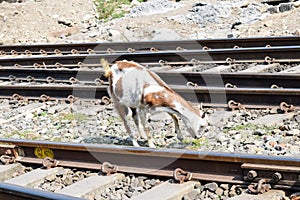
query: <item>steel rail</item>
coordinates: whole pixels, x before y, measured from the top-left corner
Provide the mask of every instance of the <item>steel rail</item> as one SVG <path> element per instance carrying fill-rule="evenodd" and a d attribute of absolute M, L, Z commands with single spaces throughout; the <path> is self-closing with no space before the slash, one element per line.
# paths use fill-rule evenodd
<path fill-rule="evenodd" d="M 199 86 L 205 86 L 224 87 L 226 84 L 230 84 L 239 88 L 247 87 L 258 88 L 269 88 L 274 85 L 284 88 L 300 88 L 299 82 L 300 78 L 299 74 L 265 73 L 241 73 L 237 72 L 235 73 L 225 72 L 217 73 L 195 72 L 182 72 L 160 71 L 156 72 L 167 84 L 176 85 L 186 85 L 190 82 Z M 61 82 L 71 83 L 70 78 L 76 78 L 81 83 L 87 82 L 96 84 L 96 80 L 105 82 L 108 80 L 103 76 L 104 71 L 102 68 L 93 70 L 75 69 L 69 69 L 65 70 L 61 69 L 39 69 L 17 68 L 0 68 L 0 80 L 7 80 L 18 81 L 18 79 L 26 79 L 31 77 L 40 81 L 44 78 L 44 82 L 50 82 L 51 80 Z"/>
<path fill-rule="evenodd" d="M 6 152 L 9 148 L 13 153 L 17 162 L 42 164 L 42 158 L 38 158 L 35 154 L 35 147 L 43 150 L 52 151 L 54 159 L 58 160 L 58 166 L 65 166 L 81 168 L 94 169 L 99 170 L 105 161 L 117 166 L 118 172 L 141 174 L 172 177 L 175 170 L 178 168 L 192 173 L 192 179 L 225 182 L 239 184 L 248 184 L 252 181 L 257 182 L 260 178 L 266 179 L 277 187 L 299 188 L 300 184 L 298 177 L 298 173 L 300 169 L 300 159 L 296 157 L 273 156 L 212 152 L 206 152 L 177 149 L 157 149 L 142 147 L 134 147 L 96 144 L 81 144 L 39 141 L 21 140 L 6 139 L 0 138 L 0 152 Z M 259 176 L 253 178 L 253 180 L 248 180 L 247 175 L 251 170 L 255 170 Z M 280 173 L 283 178 L 274 183 L 272 179 L 274 173 Z"/>
<path fill-rule="evenodd" d="M 294 89 L 250 88 L 231 88 L 209 87 L 198 87 L 174 86 L 170 85 L 170 87 L 180 94 L 183 97 L 187 100 L 195 103 L 199 103 L 201 102 L 214 107 L 227 107 L 227 102 L 231 100 L 241 103 L 250 107 L 258 105 L 266 107 L 273 106 L 279 106 L 283 102 L 299 107 L 300 105 L 300 89 Z M 12 97 L 17 94 L 25 98 L 38 97 L 45 95 L 49 96 L 51 98 L 67 98 L 71 95 L 80 99 L 100 99 L 108 95 L 107 90 L 107 86 L 100 86 L 64 85 L 56 85 L 48 84 L 46 85 L 1 85 L 0 96 L 4 97 Z"/>
<path fill-rule="evenodd" d="M 24 187 L 6 183 L 0 183 L 0 199 L 20 200 L 25 200 L 23 199 L 30 200 L 83 200 L 80 198 L 78 198 L 60 194 L 58 194 L 51 192 Z"/>
<path fill-rule="evenodd" d="M 24 53 L 29 50 L 33 53 L 39 54 L 41 50 L 54 54 L 55 49 L 59 50 L 63 53 L 71 53 L 72 50 L 75 50 L 81 53 L 87 53 L 89 49 L 98 52 L 106 52 L 110 49 L 117 52 L 117 51 L 126 52 L 130 48 L 137 51 L 148 51 L 152 48 L 159 50 L 175 50 L 179 48 L 190 50 L 199 50 L 203 48 L 217 49 L 218 48 L 241 48 L 254 47 L 277 46 L 285 46 L 300 45 L 300 37 L 255 37 L 251 38 L 231 38 L 209 39 L 190 40 L 170 41 L 154 41 L 138 42 L 134 42 L 94 43 L 83 43 L 61 44 L 44 44 L 22 45 L 1 45 L 0 50 L 5 52 L 10 55 L 12 50 L 18 53 Z"/>
<path fill-rule="evenodd" d="M 8 58 L 4 57 L 0 58 L 0 66 L 4 67 L 18 65 L 22 66 L 38 64 L 42 66 L 54 65 L 58 62 L 64 65 L 69 64 L 81 63 L 88 64 L 98 64 L 101 58 L 105 58 L 111 63 L 117 60 L 124 60 L 122 59 L 133 60 L 142 63 L 157 63 L 162 61 L 166 62 L 183 62 L 195 60 L 204 63 L 224 63 L 247 62 L 300 62 L 300 46 L 282 46 L 278 47 L 272 47 L 250 48 L 228 49 L 200 50 L 173 51 L 149 52 L 124 53 L 104 54 L 71 55 L 57 56 L 54 55 L 46 56 L 32 56 L 28 57 L 20 56 Z"/>

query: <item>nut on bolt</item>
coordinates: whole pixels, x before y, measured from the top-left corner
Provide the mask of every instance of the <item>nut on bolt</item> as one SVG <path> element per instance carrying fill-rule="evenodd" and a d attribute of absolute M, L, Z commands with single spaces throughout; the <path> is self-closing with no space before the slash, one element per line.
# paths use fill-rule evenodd
<path fill-rule="evenodd" d="M 250 170 L 247 174 L 247 179 L 251 181 L 258 176 L 257 172 L 253 170 Z"/>
<path fill-rule="evenodd" d="M 275 172 L 272 176 L 272 180 L 276 183 L 280 181 L 282 178 L 282 174 L 278 172 Z"/>

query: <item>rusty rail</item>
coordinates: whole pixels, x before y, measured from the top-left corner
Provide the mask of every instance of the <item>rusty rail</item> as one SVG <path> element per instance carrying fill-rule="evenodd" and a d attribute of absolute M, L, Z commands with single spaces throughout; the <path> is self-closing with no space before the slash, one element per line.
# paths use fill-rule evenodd
<path fill-rule="evenodd" d="M 0 139 L 0 155 L 7 155 L 8 151 L 16 162 L 27 163 L 43 164 L 43 159 L 47 155 L 51 155 L 53 159 L 57 162 L 57 166 L 72 167 L 101 170 L 114 170 L 110 173 L 118 172 L 170 177 L 186 175 L 188 179 L 214 181 L 246 185 L 264 180 L 274 188 L 294 189 L 299 189 L 300 185 L 299 179 L 300 163 L 300 159 L 295 157 L 271 156 L 255 155 L 228 153 L 191 151 L 191 150 L 142 148 L 93 144 L 80 144 L 22 140 Z M 42 151 L 53 152 L 50 154 L 36 154 L 37 147 L 41 153 Z"/>
<path fill-rule="evenodd" d="M 190 87 L 174 85 L 170 85 L 172 88 L 187 100 L 196 103 L 203 102 L 205 106 L 220 107 L 227 107 L 227 102 L 230 100 L 234 100 L 241 103 L 247 107 L 256 106 L 261 106 L 265 107 L 278 106 L 283 102 L 294 105 L 295 109 L 300 106 L 300 101 L 299 97 L 300 93 L 300 89 L 296 89 L 260 88 L 232 88 L 210 87 Z M 107 86 L 93 86 L 71 85 L 64 86 L 62 85 L 53 85 L 2 85 L 0 95 L 2 98 L 25 99 L 40 99 L 44 96 L 46 96 L 50 99 L 67 99 L 71 97 L 74 99 L 91 100 L 96 100 L 108 96 L 107 90 Z"/>
<path fill-rule="evenodd" d="M 223 87 L 229 83 L 239 88 L 251 87 L 256 88 L 269 88 L 273 85 L 284 88 L 300 88 L 299 82 L 300 78 L 298 74 L 262 73 L 243 73 L 235 72 L 237 73 L 225 72 L 218 73 L 196 72 L 182 72 L 160 71 L 156 72 L 167 84 L 174 85 L 185 85 L 189 82 L 196 84 L 199 86 L 207 86 Z M 29 77 L 33 78 L 33 82 L 35 81 L 53 83 L 57 81 L 58 82 L 72 83 L 71 79 L 76 78 L 79 83 L 85 84 L 85 82 L 94 83 L 95 85 L 107 82 L 107 79 L 103 76 L 104 71 L 102 68 L 93 70 L 81 69 L 80 70 L 74 69 L 39 69 L 17 68 L 2 68 L 0 71 L 0 79 L 6 81 L 18 82 L 21 78 L 25 82 L 30 82 Z"/>
<path fill-rule="evenodd" d="M 46 67 L 49 65 L 55 66 L 58 62 L 62 65 L 67 65 L 77 63 L 82 63 L 87 65 L 92 64 L 99 64 L 100 58 L 105 58 L 111 63 L 117 60 L 124 60 L 122 59 L 133 60 L 142 63 L 157 63 L 162 62 L 166 63 L 173 62 L 177 63 L 191 61 L 189 62 L 216 63 L 228 63 L 251 62 L 266 62 L 270 63 L 275 62 L 300 62 L 300 46 L 281 46 L 277 47 L 264 47 L 229 49 L 198 50 L 161 51 L 155 52 L 143 52 L 123 53 L 101 54 L 73 55 L 66 55 L 34 56 L 27 57 L 22 56 L 12 57 L 0 57 L 0 65 L 4 67 L 9 66 L 15 66 L 38 65 Z"/>
<path fill-rule="evenodd" d="M 135 42 L 130 42 L 122 43 L 124 42 L 108 43 L 87 43 L 65 44 L 47 44 L 19 45 L 0 45 L 0 54 L 13 55 L 21 54 L 30 55 L 44 54 L 52 55 L 76 53 L 110 53 L 109 49 L 115 52 L 127 52 L 131 49 L 137 51 L 150 51 L 151 49 L 164 50 L 173 50 L 180 49 L 195 50 L 206 49 L 229 48 L 238 48 L 274 46 L 300 45 L 300 37 L 255 37 L 251 38 L 242 38 L 208 39 L 192 40 L 170 41 L 157 41 Z"/>

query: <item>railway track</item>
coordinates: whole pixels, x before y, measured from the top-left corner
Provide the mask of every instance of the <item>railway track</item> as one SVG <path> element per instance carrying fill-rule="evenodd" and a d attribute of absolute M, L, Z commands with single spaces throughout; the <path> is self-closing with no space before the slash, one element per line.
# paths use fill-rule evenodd
<path fill-rule="evenodd" d="M 0 137 L 26 138 L 36 138 L 42 140 L 61 140 L 72 143 L 39 142 L 26 140 L 0 139 L 0 152 L 4 163 L 15 162 L 6 166 L 18 165 L 32 168 L 28 171 L 54 171 L 51 177 L 61 176 L 61 170 L 82 169 L 73 173 L 85 173 L 83 179 L 67 187 L 84 188 L 79 183 L 91 177 L 101 182 L 108 177 L 118 177 L 123 180 L 146 180 L 154 184 L 139 186 L 135 189 L 121 181 L 111 183 L 110 188 L 131 188 L 131 193 L 119 194 L 125 199 L 146 199 L 147 195 L 155 199 L 153 192 L 170 190 L 181 198 L 189 199 L 200 198 L 202 192 L 207 199 L 216 195 L 216 191 L 210 191 L 212 183 L 223 194 L 228 193 L 226 198 L 233 198 L 236 194 L 246 190 L 256 193 L 264 193 L 268 188 L 284 190 L 288 195 L 299 190 L 299 160 L 296 156 L 299 152 L 299 99 L 299 46 L 300 41 L 298 37 L 286 37 L 282 38 L 255 38 L 245 39 L 151 42 L 88 44 L 9 46 L 0 46 L 2 53 L 0 57 Z M 134 60 L 141 63 L 158 74 L 167 84 L 189 101 L 197 104 L 201 103 L 209 113 L 212 123 L 205 132 L 203 141 L 189 139 L 179 143 L 171 132 L 172 124 L 162 117 L 153 118 L 153 131 L 160 149 L 136 148 L 121 145 L 130 145 L 112 110 L 112 106 L 107 93 L 107 81 L 98 60 L 103 57 L 112 62 L 121 59 Z M 59 194 L 32 189 L 25 189 L 16 182 L 17 178 L 7 177 L 7 181 L 0 184 L 0 192 L 7 197 L 13 193 L 19 196 L 14 199 L 60 199 L 91 198 L 87 194 L 63 193 Z M 96 182 L 98 193 L 92 192 L 92 199 L 115 199 L 110 196 L 101 196 L 100 183 Z M 116 173 L 106 177 L 106 168 L 113 169 L 117 168 Z M 116 146 L 89 144 L 90 142 L 116 144 Z M 50 153 L 45 160 L 45 154 L 39 157 L 37 151 Z M 39 182 L 48 183 L 51 178 L 43 177 Z M 105 195 L 113 192 L 107 189 Z M 28 174 L 31 178 L 38 175 Z M 185 192 L 178 193 L 183 187 Z M 74 141 L 86 144 L 75 144 Z M 256 153 L 265 155 L 252 155 Z"/>
<path fill-rule="evenodd" d="M 299 62 L 300 48 L 299 46 L 280 46 L 276 47 L 261 47 L 230 49 L 195 50 L 184 50 L 166 51 L 144 52 L 120 53 L 90 54 L 68 55 L 31 56 L 2 57 L 0 60 L 2 67 L 13 66 L 21 67 L 22 66 L 34 66 L 46 68 L 49 67 L 64 66 L 78 64 L 84 66 L 99 66 L 99 59 L 104 58 L 112 63 L 117 60 L 124 60 L 122 59 L 133 60 L 144 64 L 151 63 L 157 63 L 161 62 L 166 63 L 184 63 L 188 62 L 193 63 L 193 62 L 212 63 L 230 63 L 253 62 Z"/>
<path fill-rule="evenodd" d="M 115 43 L 102 43 L 66 44 L 50 44 L 20 45 L 0 45 L 0 51 L 2 56 L 9 55 L 40 55 L 38 54 L 47 55 L 74 54 L 85 54 L 122 52 L 147 51 L 164 50 L 174 50 L 185 49 L 194 50 L 207 49 L 230 48 L 262 47 L 271 46 L 285 46 L 300 45 L 299 37 L 264 37 L 260 38 L 246 38 L 218 39 L 191 40 L 179 41 L 169 41 L 137 42 Z"/>
<path fill-rule="evenodd" d="M 265 105 L 277 106 L 282 102 L 286 102 L 295 106 L 299 106 L 298 96 L 299 94 L 298 75 L 294 73 L 255 73 L 256 68 L 251 72 L 251 68 L 247 68 L 248 72 L 241 71 L 236 73 L 211 71 L 220 67 L 227 69 L 233 67 L 229 65 L 221 65 L 202 72 L 184 72 L 185 67 L 178 69 L 184 69 L 175 71 L 157 71 L 158 75 L 175 90 L 192 102 L 201 102 L 208 105 L 226 107 L 228 101 L 233 100 L 248 106 L 267 106 Z M 103 74 L 103 69 L 90 70 L 86 69 L 70 69 L 66 70 L 60 69 L 39 69 L 17 68 L 1 68 L 0 84 L 2 89 L 0 96 L 10 98 L 14 96 L 20 97 L 37 99 L 41 97 L 54 98 L 66 98 L 71 95 L 77 98 L 89 99 L 100 99 L 107 96 L 107 81 Z M 255 65 L 253 68 L 261 67 L 267 69 L 270 65 Z M 253 95 L 256 98 L 248 98 Z"/>
<path fill-rule="evenodd" d="M 31 194 L 41 195 L 43 199 L 74 199 L 58 195 L 59 194 L 84 198 L 92 199 L 107 188 L 112 186 L 119 179 L 124 178 L 125 174 L 143 175 L 173 179 L 174 183 L 168 181 L 160 183 L 143 193 L 136 194 L 131 197 L 133 199 L 146 199 L 151 197 L 157 199 L 165 199 L 173 197 L 179 199 L 184 195 L 191 192 L 199 181 L 205 181 L 236 185 L 235 190 L 238 194 L 246 188 L 254 193 L 262 193 L 268 191 L 267 187 L 274 189 L 282 189 L 292 191 L 299 190 L 299 182 L 297 173 L 299 170 L 299 159 L 288 157 L 276 157 L 253 155 L 232 154 L 183 150 L 152 149 L 146 148 L 121 147 L 114 147 L 105 145 L 101 145 L 62 143 L 21 140 L 1 139 L 1 161 L 9 165 L 1 166 L 2 180 L 3 181 L 2 188 L 10 188 L 21 193 L 31 192 Z M 57 189 L 54 193 L 39 192 L 17 186 L 35 187 L 46 179 L 50 180 L 51 175 L 55 177 L 61 172 L 63 168 L 89 169 L 97 172 L 61 189 Z M 35 169 L 27 173 L 11 178 L 12 171 L 16 172 L 18 168 L 21 164 L 39 165 Z M 260 188 L 256 188 L 253 184 L 262 182 Z M 2 190 L 1 192 L 9 196 L 8 192 Z M 159 191 L 166 191 L 163 195 Z M 89 187 L 84 186 L 89 182 Z M 167 191 L 166 188 L 173 188 Z"/>

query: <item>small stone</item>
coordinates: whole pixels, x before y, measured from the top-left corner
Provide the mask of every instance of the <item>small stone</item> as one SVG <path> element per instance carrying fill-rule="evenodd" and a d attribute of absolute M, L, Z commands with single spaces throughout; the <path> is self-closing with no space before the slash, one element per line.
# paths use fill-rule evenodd
<path fill-rule="evenodd" d="M 291 146 L 290 147 L 290 153 L 293 154 L 300 154 L 300 147 L 297 145 L 293 145 Z"/>
<path fill-rule="evenodd" d="M 236 190 L 230 190 L 229 195 L 229 197 L 232 197 L 237 195 L 235 191 Z"/>
<path fill-rule="evenodd" d="M 281 132 L 281 130 L 279 129 L 274 129 L 273 131 L 272 129 L 272 134 L 280 134 Z"/>
<path fill-rule="evenodd" d="M 208 183 L 204 185 L 204 188 L 207 189 L 212 192 L 215 192 L 218 187 L 218 184 L 214 182 L 210 183 Z"/>
<path fill-rule="evenodd" d="M 294 4 L 290 3 L 281 3 L 279 6 L 279 10 L 280 12 L 284 12 L 292 10 L 294 8 Z"/>
<path fill-rule="evenodd" d="M 234 152 L 235 152 L 234 146 L 231 144 L 230 143 L 227 149 L 228 151 L 233 153 Z"/>
<path fill-rule="evenodd" d="M 58 183 L 54 182 L 55 183 L 51 184 L 49 188 L 48 189 L 48 190 L 53 191 L 53 192 L 61 189 L 62 187 L 62 185 Z"/>
<path fill-rule="evenodd" d="M 299 136 L 300 134 L 300 130 L 298 129 L 294 129 L 290 130 L 286 132 L 286 136 Z"/>
<path fill-rule="evenodd" d="M 228 197 L 229 197 L 229 190 L 226 190 L 223 192 L 223 196 Z"/>
<path fill-rule="evenodd" d="M 273 6 L 269 8 L 268 7 L 267 11 L 272 14 L 280 12 L 279 11 L 279 7 L 277 6 Z"/>
<path fill-rule="evenodd" d="M 234 136 L 234 140 L 239 141 L 241 140 L 241 134 L 239 133 L 235 135 Z"/>
<path fill-rule="evenodd" d="M 209 199 L 216 200 L 218 199 L 218 196 L 214 193 L 209 191 L 208 190 L 206 194 Z"/>
<path fill-rule="evenodd" d="M 87 35 L 91 38 L 95 38 L 94 37 L 98 36 L 98 33 L 94 31 L 95 32 L 91 32 Z"/>
<path fill-rule="evenodd" d="M 115 42 L 123 41 L 123 37 L 121 33 L 122 32 L 120 32 L 117 30 L 110 29 L 108 32 L 109 32 L 109 36 L 110 36 L 112 41 Z"/>
<path fill-rule="evenodd" d="M 46 180 L 50 182 L 55 181 L 56 177 L 56 176 L 57 175 L 53 174 L 51 175 L 47 177 L 46 176 Z"/>
<path fill-rule="evenodd" d="M 296 122 L 300 122 L 300 115 L 296 115 L 295 117 L 294 115 L 294 118 Z M 299 36 L 300 34 L 300 29 L 296 29 L 299 30 Z"/>
<path fill-rule="evenodd" d="M 217 196 L 218 194 L 219 197 L 223 195 L 224 190 L 220 187 L 218 187 L 215 192 Z"/>
<path fill-rule="evenodd" d="M 73 182 L 72 177 L 73 176 L 69 175 L 67 176 L 62 180 L 64 185 L 68 186 L 72 184 Z"/>
<path fill-rule="evenodd" d="M 139 187 L 139 180 L 136 178 L 132 180 L 131 187 L 135 188 Z"/>
<path fill-rule="evenodd" d="M 72 22 L 70 20 L 66 19 L 58 19 L 57 23 L 58 21 L 58 24 L 62 24 L 66 26 L 71 27 L 72 26 Z"/>
<path fill-rule="evenodd" d="M 229 184 L 220 184 L 220 187 L 225 190 L 229 190 Z"/>
<path fill-rule="evenodd" d="M 178 40 L 182 39 L 180 35 L 175 31 L 170 29 L 160 28 L 155 31 L 155 35 L 153 36 L 152 40 Z"/>

